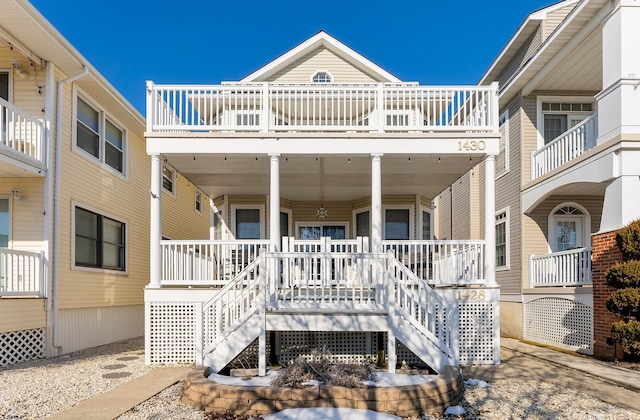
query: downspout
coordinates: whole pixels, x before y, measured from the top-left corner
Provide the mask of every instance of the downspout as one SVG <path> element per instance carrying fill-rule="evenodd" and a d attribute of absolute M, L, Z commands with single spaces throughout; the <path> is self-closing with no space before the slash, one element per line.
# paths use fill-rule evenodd
<path fill-rule="evenodd" d="M 52 234 L 54 240 L 52 254 L 53 259 L 52 280 L 53 285 L 51 298 L 52 304 L 52 347 L 58 351 L 58 355 L 61 355 L 63 350 L 61 346 L 56 343 L 56 330 L 58 307 L 58 301 L 57 296 L 58 292 L 59 242 L 59 231 L 60 203 L 60 166 L 62 145 L 63 105 L 63 88 L 67 83 L 71 83 L 85 76 L 89 73 L 89 68 L 84 64 L 83 70 L 76 74 L 58 82 L 57 91 L 56 126 L 56 144 L 55 167 L 55 178 L 53 200 L 54 198 L 54 218 Z"/>

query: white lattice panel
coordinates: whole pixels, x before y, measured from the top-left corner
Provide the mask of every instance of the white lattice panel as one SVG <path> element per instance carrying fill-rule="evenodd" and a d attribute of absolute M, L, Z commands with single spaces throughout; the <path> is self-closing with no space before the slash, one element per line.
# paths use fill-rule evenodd
<path fill-rule="evenodd" d="M 0 366 L 4 366 L 33 359 L 45 358 L 45 329 L 31 329 L 4 333 L 0 333 Z"/>
<path fill-rule="evenodd" d="M 524 338 L 531 341 L 544 343 L 576 351 L 581 351 L 588 354 L 593 354 L 593 311 L 591 307 L 582 303 L 567 299 L 555 297 L 543 297 L 524 304 Z"/>
<path fill-rule="evenodd" d="M 326 348 L 330 354 L 332 354 L 335 361 L 350 363 L 373 361 L 373 356 L 377 350 L 374 333 L 369 346 L 367 344 L 367 333 L 363 332 L 327 332 L 321 331 L 299 332 L 287 331 L 280 334 L 280 343 L 281 349 L 280 362 L 285 363 L 296 358 L 300 355 L 307 357 L 314 348 Z"/>
<path fill-rule="evenodd" d="M 196 314 L 194 303 L 162 303 L 152 302 L 150 306 L 150 364 L 169 363 L 191 363 L 195 361 L 195 350 L 196 328 L 195 318 Z"/>
<path fill-rule="evenodd" d="M 477 301 L 469 300 L 460 302 L 459 323 L 459 361 L 461 365 L 466 366 L 471 365 L 494 364 L 497 359 L 495 340 L 494 322 L 496 315 L 497 302 L 489 301 Z"/>

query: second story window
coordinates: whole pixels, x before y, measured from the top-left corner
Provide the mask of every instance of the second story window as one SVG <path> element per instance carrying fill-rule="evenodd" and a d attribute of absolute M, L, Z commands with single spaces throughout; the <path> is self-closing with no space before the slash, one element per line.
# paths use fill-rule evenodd
<path fill-rule="evenodd" d="M 200 214 L 202 214 L 202 193 L 200 190 L 196 189 L 195 192 L 195 211 Z"/>
<path fill-rule="evenodd" d="M 542 102 L 541 109 L 543 116 L 543 126 L 541 131 L 544 139 L 545 144 L 549 143 L 569 129 L 575 126 L 592 114 L 594 110 L 594 104 L 589 102 Z"/>
<path fill-rule="evenodd" d="M 163 189 L 171 195 L 175 195 L 175 183 L 176 173 L 172 168 L 165 164 L 163 165 L 162 180 Z"/>
<path fill-rule="evenodd" d="M 126 132 L 116 122 L 112 120 L 102 111 L 77 95 L 76 99 L 75 130 L 75 144 L 76 148 L 81 150 L 96 159 L 107 168 L 123 175 L 125 174 L 126 160 Z"/>
<path fill-rule="evenodd" d="M 324 71 L 318 71 L 313 75 L 312 80 L 313 83 L 331 83 L 332 81 L 332 77 L 328 72 Z"/>

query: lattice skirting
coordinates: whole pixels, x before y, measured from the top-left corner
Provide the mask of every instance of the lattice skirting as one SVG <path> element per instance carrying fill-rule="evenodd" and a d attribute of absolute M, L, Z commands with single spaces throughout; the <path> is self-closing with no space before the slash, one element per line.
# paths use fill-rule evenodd
<path fill-rule="evenodd" d="M 524 304 L 524 338 L 531 341 L 549 344 L 558 347 L 593 355 L 593 309 L 588 305 L 568 299 L 553 297 L 543 297 Z"/>
<path fill-rule="evenodd" d="M 45 358 L 45 329 L 31 329 L 28 330 L 0 333 L 0 366 L 4 366 L 33 359 Z"/>
<path fill-rule="evenodd" d="M 500 355 L 498 353 L 499 349 L 495 342 L 496 336 L 494 329 L 496 320 L 498 315 L 498 302 L 486 300 L 469 300 L 460 302 L 459 329 L 460 333 L 459 340 L 459 351 L 460 365 L 465 366 L 471 365 L 494 364 Z"/>
<path fill-rule="evenodd" d="M 167 303 L 153 302 L 150 305 L 150 313 L 146 315 L 149 319 L 149 327 L 147 342 L 149 347 L 147 351 L 150 357 L 150 364 L 173 363 L 193 363 L 196 358 L 195 340 L 196 336 L 196 312 L 195 305 L 201 303 L 187 302 L 171 302 Z"/>

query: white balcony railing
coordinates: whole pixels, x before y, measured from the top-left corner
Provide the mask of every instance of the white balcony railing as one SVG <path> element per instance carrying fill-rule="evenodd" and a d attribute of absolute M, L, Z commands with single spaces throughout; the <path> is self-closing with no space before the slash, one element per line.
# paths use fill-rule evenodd
<path fill-rule="evenodd" d="M 597 114 L 593 114 L 555 139 L 550 142 L 540 149 L 532 153 L 531 162 L 531 176 L 532 180 L 540 177 L 574 159 L 596 146 L 597 136 Z"/>
<path fill-rule="evenodd" d="M 34 296 L 43 297 L 47 294 L 45 292 L 44 259 L 42 253 L 15 250 L 2 248 L 0 251 L 0 296 Z"/>
<path fill-rule="evenodd" d="M 532 255 L 530 258 L 530 273 L 531 287 L 583 286 L 592 284 L 591 269 L 591 256 L 592 252 L 590 248 L 580 248 L 577 249 L 554 253 L 546 255 Z"/>
<path fill-rule="evenodd" d="M 42 165 L 45 165 L 46 157 L 45 127 L 43 121 L 37 119 L 25 113 L 0 97 L 0 147 L 5 147 L 26 157 Z"/>
<path fill-rule="evenodd" d="M 318 132 L 333 131 L 366 132 L 450 131 L 497 132 L 497 86 L 430 87 L 407 84 L 285 84 L 268 83 L 230 84 L 205 86 L 159 85 L 147 82 L 147 131 L 152 132 L 281 132 L 292 131 Z"/>

